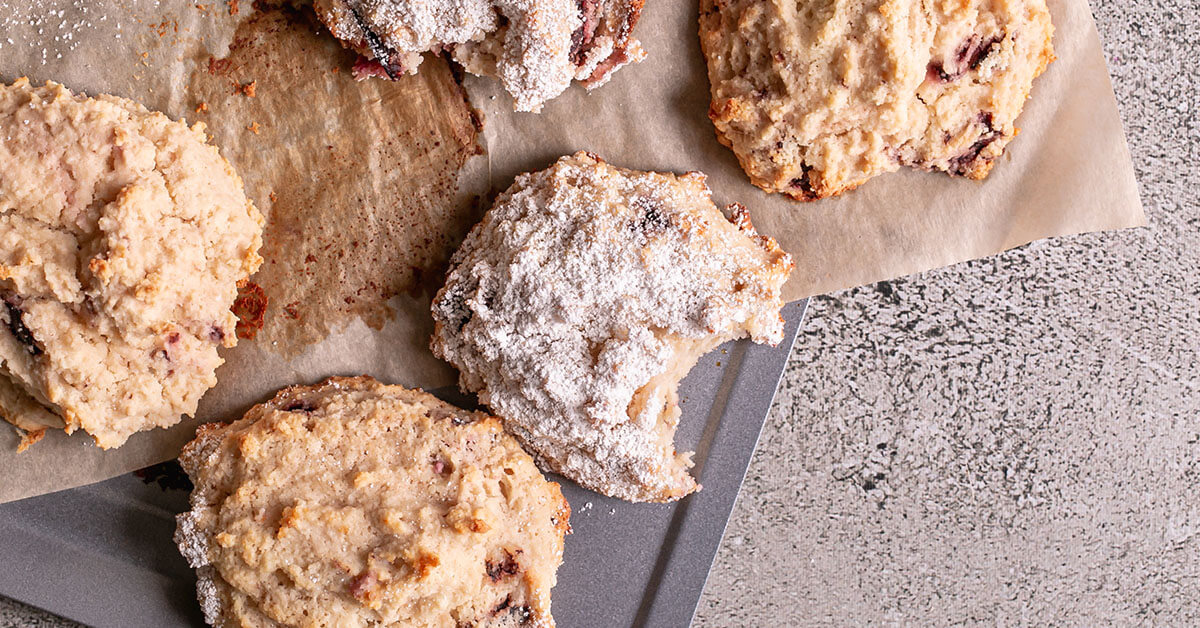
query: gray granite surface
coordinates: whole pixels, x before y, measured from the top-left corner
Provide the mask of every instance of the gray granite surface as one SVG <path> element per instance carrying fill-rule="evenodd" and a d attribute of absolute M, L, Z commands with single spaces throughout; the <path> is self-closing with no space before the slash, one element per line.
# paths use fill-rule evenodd
<path fill-rule="evenodd" d="M 1093 0 L 1151 227 L 1041 242 L 992 258 L 814 299 L 694 622 L 705 627 L 863 625 L 1200 625 L 1200 240 L 1200 7 L 1195 0 Z M 0 626 L 68 626 L 72 624 L 0 597 Z"/>
<path fill-rule="evenodd" d="M 999 256 L 814 300 L 706 589 L 695 623 L 707 627 L 875 625 L 915 625 L 1200 626 L 1200 234 L 1200 7 L 1195 0 L 1098 0 L 1093 2 L 1151 227 L 1040 242 Z"/>

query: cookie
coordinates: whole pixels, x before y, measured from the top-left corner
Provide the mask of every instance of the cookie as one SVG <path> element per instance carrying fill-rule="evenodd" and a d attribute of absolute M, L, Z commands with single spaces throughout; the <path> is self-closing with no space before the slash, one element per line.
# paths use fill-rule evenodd
<path fill-rule="evenodd" d="M 197 589 L 207 622 L 215 626 L 394 626 L 553 627 L 549 599 L 561 559 L 570 510 L 557 484 L 545 480 L 533 462 L 495 418 L 451 406 L 426 393 L 380 383 L 368 377 L 332 378 L 318 385 L 290 387 L 229 425 L 203 425 L 179 459 L 194 484 L 190 511 L 179 515 L 176 542 L 199 577 Z"/>
<path fill-rule="evenodd" d="M 122 98 L 76 96 L 55 82 L 36 88 L 23 79 L 0 87 L 0 247 L 0 378 L 8 380 L 0 397 L 0 414 L 30 433 L 43 426 L 87 431 L 101 448 L 117 447 L 136 431 L 176 424 L 182 415 L 194 413 L 201 395 L 215 384 L 214 370 L 223 362 L 217 348 L 235 346 L 235 319 L 230 311 L 239 283 L 258 268 L 263 218 L 243 193 L 241 179 L 206 139 L 203 125 L 188 126 Z"/>
<path fill-rule="evenodd" d="M 497 77 L 513 98 L 516 111 L 539 111 L 544 102 L 558 95 L 576 79 L 590 89 L 605 83 L 618 67 L 644 59 L 645 54 L 638 41 L 631 36 L 645 0 L 433 0 L 425 3 L 412 0 L 314 0 L 316 14 L 336 37 L 367 60 L 355 67 L 358 77 L 381 76 L 392 78 L 417 71 L 423 53 L 446 51 L 471 74 Z"/>
<path fill-rule="evenodd" d="M 729 220 L 713 204 L 702 173 L 676 175 L 618 169 L 591 154 L 563 157 L 547 170 L 521 175 L 499 198 L 453 256 L 445 284 L 431 306 L 435 323 L 432 351 L 460 369 L 460 388 L 477 394 L 546 467 L 600 493 L 632 501 L 670 501 L 699 488 L 688 472 L 691 453 L 677 454 L 672 441 L 679 418 L 677 384 L 701 355 L 728 340 L 749 336 L 759 342 L 778 343 L 783 333 L 780 292 L 793 264 L 773 240 L 756 234 L 743 207 L 732 206 Z"/>
<path fill-rule="evenodd" d="M 700 33 L 711 85 L 710 115 L 721 143 L 732 148 L 752 182 L 763 189 L 807 201 L 836 195 L 858 186 L 874 176 L 909 166 L 977 179 L 984 178 L 1017 132 L 1015 124 L 1034 81 L 1053 59 L 1050 16 L 1044 0 L 921 2 L 910 0 L 808 0 L 797 3 L 778 0 L 701 0 Z"/>

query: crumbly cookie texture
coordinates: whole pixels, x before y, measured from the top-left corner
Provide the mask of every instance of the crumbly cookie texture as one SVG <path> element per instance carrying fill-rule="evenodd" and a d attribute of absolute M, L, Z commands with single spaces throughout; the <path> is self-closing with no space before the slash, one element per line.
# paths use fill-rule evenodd
<path fill-rule="evenodd" d="M 239 283 L 258 268 L 263 218 L 243 193 L 241 179 L 206 139 L 203 125 L 187 126 L 129 100 L 109 96 L 79 97 L 55 82 L 36 88 L 23 78 L 8 86 L 0 85 L 0 297 L 0 379 L 0 415 L 35 437 L 43 427 L 63 427 L 69 432 L 82 428 L 103 448 L 117 447 L 136 431 L 176 424 L 182 415 L 194 413 L 201 395 L 215 384 L 214 370 L 222 363 L 217 348 L 235 346 L 235 318 L 230 311 Z"/>
<path fill-rule="evenodd" d="M 1035 80 L 1053 59 L 1050 16 L 1044 0 L 701 0 L 700 33 L 711 84 L 710 114 L 721 142 L 732 148 L 754 185 L 801 200 L 825 198 L 856 187 L 874 176 L 906 165 L 977 179 L 984 178 L 1017 132 L 1015 124 Z"/>
<path fill-rule="evenodd" d="M 359 76 L 396 76 L 417 71 L 423 53 L 445 51 L 472 74 L 497 77 L 513 98 L 516 111 L 539 111 L 544 102 L 560 94 L 575 79 L 590 89 L 606 82 L 617 68 L 645 57 L 639 42 L 631 36 L 645 0 L 315 0 L 314 9 L 333 34 L 369 61 L 356 66 Z"/>
<path fill-rule="evenodd" d="M 569 530 L 569 508 L 557 484 L 545 480 L 531 459 L 493 416 L 459 409 L 420 391 L 384 385 L 369 377 L 332 378 L 318 385 L 290 387 L 229 425 L 205 424 L 179 458 L 194 484 L 190 511 L 179 515 L 176 542 L 199 577 L 197 589 L 207 622 L 214 626 L 378 626 L 510 628 L 551 628 L 550 595 L 562 557 L 564 536 Z"/>
<path fill-rule="evenodd" d="M 669 501 L 699 489 L 689 472 L 691 453 L 677 454 L 672 441 L 679 413 L 677 384 L 701 355 L 727 340 L 749 336 L 759 342 L 777 343 L 782 337 L 780 290 L 793 264 L 773 240 L 756 234 L 743 207 L 733 206 L 729 220 L 713 204 L 702 173 L 676 175 L 619 169 L 588 153 L 576 153 L 542 171 L 520 175 L 471 232 L 453 258 L 446 282 L 434 299 L 433 352 L 460 369 L 460 386 L 488 404 L 545 466 L 593 490 L 630 501 Z"/>

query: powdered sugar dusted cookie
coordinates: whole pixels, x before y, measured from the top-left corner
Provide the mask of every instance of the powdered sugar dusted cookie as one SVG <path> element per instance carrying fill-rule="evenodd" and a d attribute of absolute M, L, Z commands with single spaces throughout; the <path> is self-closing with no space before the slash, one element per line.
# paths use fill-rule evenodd
<path fill-rule="evenodd" d="M 424 52 L 445 50 L 472 74 L 498 77 L 515 102 L 517 111 L 539 111 L 543 103 L 564 91 L 574 79 L 591 88 L 604 83 L 618 67 L 644 58 L 644 52 L 631 33 L 641 13 L 642 0 L 377 0 L 316 0 L 313 8 L 334 35 L 371 62 L 358 64 L 359 77 L 370 75 L 393 77 L 406 73 L 415 73 Z"/>
<path fill-rule="evenodd" d="M 699 488 L 688 472 L 690 454 L 676 454 L 672 441 L 679 414 L 677 384 L 700 356 L 726 340 L 748 336 L 759 342 L 777 343 L 782 337 L 780 289 L 793 264 L 773 240 L 755 234 L 744 209 L 734 205 L 729 220 L 713 204 L 701 173 L 676 175 L 619 169 L 587 153 L 576 153 L 542 171 L 519 176 L 474 229 L 453 257 L 446 283 L 434 300 L 433 352 L 459 368 L 461 388 L 475 393 L 504 420 L 507 427 L 551 469 L 601 493 L 633 501 L 667 501 L 681 497 Z"/>
<path fill-rule="evenodd" d="M 45 427 L 86 430 L 102 448 L 119 446 L 134 432 L 173 424 L 195 411 L 201 395 L 215 384 L 214 370 L 223 362 L 217 348 L 236 344 L 233 304 L 239 283 L 258 267 L 263 219 L 242 191 L 242 181 L 206 138 L 202 124 L 190 127 L 123 98 L 76 96 L 53 82 L 36 89 L 22 78 L 10 86 L 0 85 L 0 298 L 0 380 L 0 414 L 35 439 Z"/>
<path fill-rule="evenodd" d="M 875 175 L 908 165 L 982 180 L 1017 132 L 1015 125 L 1035 79 L 1052 59 L 1050 16 L 1044 0 L 974 0 L 926 2 L 911 0 L 701 0 L 700 35 L 707 58 L 712 95 L 710 114 L 722 142 L 733 149 L 755 186 L 805 201 L 826 197 L 856 187 Z"/>
<path fill-rule="evenodd" d="M 215 626 L 382 626 L 510 628 L 551 628 L 550 594 L 562 556 L 570 509 L 556 484 L 545 480 L 530 458 L 494 417 L 455 408 L 425 393 L 382 384 L 368 377 L 330 379 L 318 385 L 287 388 L 231 425 L 204 425 L 179 458 L 195 485 L 190 511 L 179 515 L 176 540 L 189 563 L 199 571 L 198 594 L 208 622 Z"/>

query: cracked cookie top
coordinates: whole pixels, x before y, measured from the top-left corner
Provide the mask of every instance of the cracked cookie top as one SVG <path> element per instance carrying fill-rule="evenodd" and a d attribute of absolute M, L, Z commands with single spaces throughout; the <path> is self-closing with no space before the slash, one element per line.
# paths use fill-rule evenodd
<path fill-rule="evenodd" d="M 317 385 L 289 387 L 230 425 L 202 425 L 195 440 L 184 448 L 179 460 L 195 485 L 190 511 L 179 515 L 176 542 L 198 574 L 197 592 L 208 622 L 215 626 L 382 626 L 508 628 L 551 628 L 550 594 L 562 556 L 570 509 L 556 484 L 545 480 L 532 460 L 493 417 L 456 408 L 422 392 L 382 384 L 368 377 L 332 378 Z"/>
<path fill-rule="evenodd" d="M 701 0 L 700 39 L 707 58 L 712 97 L 710 114 L 721 142 L 732 148 L 755 186 L 802 200 L 825 198 L 858 186 L 873 176 L 907 165 L 977 179 L 984 178 L 1017 131 L 1015 124 L 1034 81 L 1052 59 L 1050 16 L 1044 0 L 816 0 L 801 2 L 734 0 Z"/>
<path fill-rule="evenodd" d="M 222 361 L 216 349 L 235 345 L 235 319 L 230 310 L 239 284 L 260 265 L 262 217 L 242 191 L 242 181 L 214 146 L 208 145 L 202 124 L 190 127 L 123 98 L 76 96 L 54 82 L 35 88 L 22 78 L 10 86 L 0 86 L 0 240 L 0 373 L 6 393 L 0 399 L 23 399 L 0 407 L 5 417 L 28 432 L 50 425 L 87 431 L 102 448 L 119 446 L 135 431 L 173 424 L 195 411 L 201 395 L 215 384 L 214 370 Z M 22 411 L 22 407 L 41 407 L 41 414 Z M 43 419 L 56 414 L 62 423 Z"/>
<path fill-rule="evenodd" d="M 433 352 L 459 368 L 461 388 L 476 393 L 549 468 L 599 492 L 629 500 L 668 501 L 698 488 L 688 472 L 690 454 L 677 454 L 672 441 L 679 414 L 676 386 L 699 356 L 726 340 L 748 336 L 759 342 L 778 342 L 782 335 L 780 290 L 793 264 L 772 239 L 755 234 L 744 209 L 734 206 L 729 219 L 712 203 L 702 174 L 676 175 L 618 169 L 588 153 L 563 157 L 547 170 L 521 175 L 499 198 L 453 256 L 447 281 L 434 300 Z"/>
<path fill-rule="evenodd" d="M 574 79 L 591 88 L 604 83 L 618 67 L 643 58 L 645 54 L 631 32 L 640 15 L 643 0 L 435 0 L 427 3 L 410 0 L 316 0 L 313 8 L 334 35 L 370 62 L 356 65 L 357 75 L 391 77 L 416 72 L 422 53 L 446 51 L 470 73 L 498 77 L 514 99 L 514 108 L 519 111 L 539 111 L 543 103 L 561 93 Z"/>

